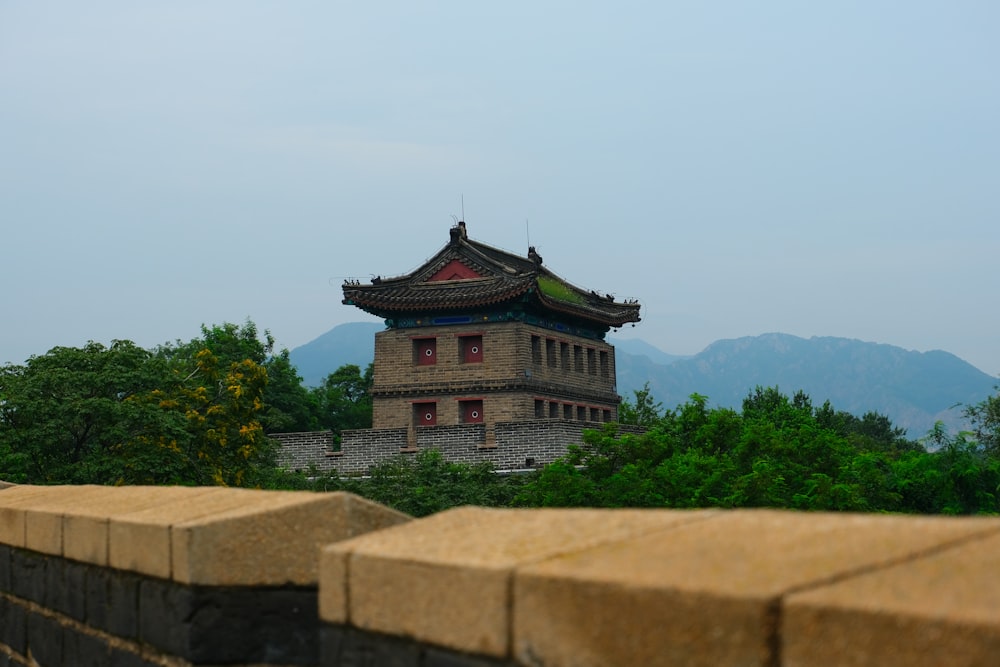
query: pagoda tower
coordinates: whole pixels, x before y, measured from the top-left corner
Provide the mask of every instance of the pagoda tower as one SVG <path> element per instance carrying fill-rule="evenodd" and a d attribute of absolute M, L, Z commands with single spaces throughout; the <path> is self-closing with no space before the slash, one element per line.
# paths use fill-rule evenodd
<path fill-rule="evenodd" d="M 423 265 L 409 274 L 391 278 L 374 278 L 369 285 L 350 280 L 343 283 L 343 302 L 385 319 L 386 330 L 376 334 L 373 385 L 373 429 L 418 429 L 443 425 L 483 424 L 488 445 L 496 423 L 559 419 L 593 423 L 617 421 L 619 400 L 616 388 L 614 348 L 604 340 L 609 329 L 640 321 L 639 305 L 578 288 L 548 270 L 533 246 L 524 257 L 468 239 L 464 221 L 451 228 L 449 243 Z"/>

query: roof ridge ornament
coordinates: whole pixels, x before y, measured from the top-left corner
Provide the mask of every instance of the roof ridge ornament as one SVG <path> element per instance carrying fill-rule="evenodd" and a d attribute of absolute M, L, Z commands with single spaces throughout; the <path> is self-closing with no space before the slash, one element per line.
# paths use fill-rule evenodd
<path fill-rule="evenodd" d="M 455 225 L 450 228 L 450 240 L 452 244 L 456 244 L 461 240 L 467 240 L 468 236 L 467 235 L 466 224 L 463 220 L 458 220 Z"/>

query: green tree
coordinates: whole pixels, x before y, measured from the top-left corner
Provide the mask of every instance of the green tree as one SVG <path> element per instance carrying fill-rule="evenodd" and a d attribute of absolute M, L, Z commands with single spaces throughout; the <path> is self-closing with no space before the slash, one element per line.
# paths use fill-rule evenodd
<path fill-rule="evenodd" d="M 8 480 L 35 483 L 145 483 L 258 485 L 264 472 L 274 467 L 274 445 L 264 436 L 261 421 L 269 375 L 264 365 L 272 342 L 259 343 L 252 322 L 242 326 L 203 327 L 203 337 L 147 351 L 128 341 L 114 341 L 109 348 L 94 342 L 82 348 L 58 347 L 21 365 L 7 365 L 0 369 L 0 474 Z"/>
<path fill-rule="evenodd" d="M 369 364 L 363 375 L 359 366 L 350 364 L 342 366 L 328 376 L 320 387 L 314 388 L 311 393 L 312 398 L 317 407 L 318 422 L 321 427 L 329 429 L 339 434 L 342 430 L 368 428 L 372 427 L 372 402 L 371 391 L 373 375 L 373 365 Z"/>
<path fill-rule="evenodd" d="M 157 354 L 168 359 L 181 360 L 190 359 L 202 349 L 210 350 L 222 368 L 248 360 L 264 368 L 268 377 L 262 399 L 264 407 L 260 417 L 261 424 L 266 432 L 287 432 L 320 429 L 318 409 L 314 399 L 302 384 L 302 379 L 292 365 L 286 348 L 275 353 L 275 338 L 266 328 L 261 335 L 254 321 L 247 320 L 241 325 L 227 322 L 220 325 L 201 326 L 201 335 L 187 342 L 180 341 L 158 347 Z"/>
<path fill-rule="evenodd" d="M 367 480 L 348 480 L 343 487 L 365 497 L 390 506 L 410 515 L 420 517 L 461 505 L 506 506 L 510 504 L 522 481 L 515 476 L 496 475 L 489 463 L 471 465 L 446 461 L 440 451 L 432 449 L 422 451 L 411 457 L 398 456 L 373 467 Z"/>
<path fill-rule="evenodd" d="M 266 438 L 259 417 L 263 410 L 263 398 L 268 379 L 266 369 L 249 358 L 224 364 L 207 346 L 195 352 L 192 358 L 174 357 L 169 380 L 160 388 L 135 399 L 158 407 L 170 416 L 183 415 L 183 427 L 142 434 L 122 444 L 123 468 L 120 481 L 139 484 L 188 483 L 208 485 L 256 486 L 260 484 L 262 471 L 275 466 L 275 446 Z"/>
<path fill-rule="evenodd" d="M 288 351 L 283 349 L 279 353 L 271 355 L 263 365 L 267 373 L 268 380 L 264 393 L 264 410 L 260 420 L 265 431 L 269 433 L 311 431 L 323 428 L 321 421 L 321 411 L 315 396 L 304 386 L 296 368 L 291 363 Z"/>
<path fill-rule="evenodd" d="M 167 365 L 131 342 L 115 340 L 109 347 L 91 341 L 82 348 L 57 347 L 42 355 L 32 357 L 23 365 L 6 364 L 0 372 L 0 477 L 15 482 L 40 484 L 109 481 L 101 476 L 109 474 L 108 458 L 115 455 L 120 445 L 145 433 L 171 429 L 181 422 L 177 415 L 168 415 L 138 399 L 161 385 L 167 371 Z"/>
<path fill-rule="evenodd" d="M 660 420 L 663 409 L 662 403 L 654 401 L 647 381 L 641 390 L 633 390 L 634 402 L 624 399 L 620 405 L 618 413 L 620 423 L 642 426 L 651 426 Z"/>
<path fill-rule="evenodd" d="M 687 402 L 662 414 L 657 422 L 643 435 L 621 435 L 612 428 L 586 433 L 581 445 L 570 447 L 567 457 L 547 467 L 520 492 L 517 502 L 527 505 L 569 505 L 658 507 L 780 507 L 819 510 L 906 510 L 903 493 L 896 488 L 897 476 L 891 465 L 892 457 L 907 453 L 917 456 L 920 452 L 913 448 L 893 450 L 902 434 L 878 416 L 859 419 L 833 410 L 829 403 L 815 409 L 809 396 L 800 391 L 789 397 L 776 388 L 758 387 L 747 396 L 742 414 L 728 409 L 708 409 L 708 398 L 694 393 Z"/>
<path fill-rule="evenodd" d="M 975 439 L 979 446 L 993 457 L 1000 457 L 1000 386 L 996 387 L 998 393 L 977 404 L 966 407 L 964 414 L 971 422 Z"/>

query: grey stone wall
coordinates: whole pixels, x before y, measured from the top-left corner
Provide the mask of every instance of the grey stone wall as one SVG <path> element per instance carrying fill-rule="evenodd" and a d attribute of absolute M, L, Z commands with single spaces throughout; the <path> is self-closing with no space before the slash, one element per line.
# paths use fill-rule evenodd
<path fill-rule="evenodd" d="M 334 448 L 334 435 L 330 430 L 322 431 L 269 434 L 269 438 L 279 441 L 278 462 L 281 467 L 290 470 L 305 470 L 312 464 L 323 470 L 330 470 L 329 466 L 325 462 L 328 453 L 332 452 Z"/>
<path fill-rule="evenodd" d="M 411 455 L 422 449 L 439 449 L 448 461 L 470 463 L 490 462 L 496 469 L 501 471 L 540 467 L 566 454 L 569 445 L 581 444 L 584 429 L 602 429 L 603 423 L 556 420 L 534 420 L 530 421 L 496 423 L 491 431 L 485 424 L 468 424 L 405 428 L 350 430 L 342 432 L 340 451 L 333 452 L 333 435 L 330 431 L 316 432 L 270 434 L 281 444 L 279 460 L 284 468 L 295 470 L 306 470 L 311 466 L 323 472 L 335 470 L 341 474 L 367 474 L 372 466 L 399 455 Z M 619 433 L 640 433 L 642 429 L 626 425 L 618 425 Z"/>
<path fill-rule="evenodd" d="M 317 587 L 232 587 L 192 586 L 0 544 L 0 665 L 16 664 L 43 667 L 78 667 L 84 665 L 111 665 L 132 666 L 252 664 L 315 665 L 318 659 Z"/>

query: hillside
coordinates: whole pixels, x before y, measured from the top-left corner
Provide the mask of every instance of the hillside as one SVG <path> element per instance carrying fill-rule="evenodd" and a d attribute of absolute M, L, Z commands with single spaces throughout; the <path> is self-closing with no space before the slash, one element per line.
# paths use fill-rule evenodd
<path fill-rule="evenodd" d="M 962 427 L 961 408 L 955 405 L 976 403 L 991 395 L 997 380 L 950 353 L 942 351 L 917 352 L 890 345 L 833 337 L 802 338 L 775 332 L 759 336 L 717 341 L 695 356 L 671 355 L 640 339 L 615 340 L 619 393 L 627 398 L 648 381 L 654 397 L 668 408 L 683 403 L 692 392 L 708 396 L 710 405 L 740 409 L 743 399 L 756 385 L 777 386 L 788 395 L 802 388 L 818 406 L 829 399 L 835 408 L 859 415 L 871 410 L 888 415 L 895 425 L 906 428 L 911 437 L 920 438 L 940 419 L 953 431 Z M 354 364 L 364 368 L 374 357 L 374 334 L 384 328 L 381 323 L 356 323 L 339 325 L 314 340 L 289 352 L 306 385 L 318 386 L 327 375 L 343 364 Z"/>
<path fill-rule="evenodd" d="M 813 337 L 809 339 L 777 333 L 717 341 L 695 356 L 664 365 L 627 354 L 618 356 L 619 393 L 627 397 L 648 381 L 654 396 L 666 406 L 674 406 L 685 401 L 692 392 L 707 395 L 711 405 L 740 408 L 743 400 L 755 386 L 778 386 L 788 395 L 802 388 L 812 399 L 815 406 L 829 399 L 835 408 L 858 414 L 873 410 L 888 415 L 895 425 L 906 428 L 910 437 L 920 438 L 940 419 L 953 431 L 963 427 L 960 404 L 976 403 L 990 395 L 997 380 L 952 354 L 938 350 L 920 353 L 893 346 L 833 337 Z"/>
<path fill-rule="evenodd" d="M 351 364 L 359 366 L 362 370 L 374 360 L 374 335 L 385 328 L 382 323 L 354 322 L 337 326 L 311 341 L 290 351 L 289 355 L 292 363 L 298 370 L 306 386 L 319 386 L 327 376 L 342 365 Z"/>

